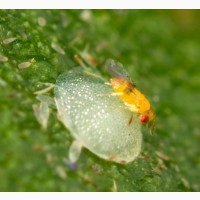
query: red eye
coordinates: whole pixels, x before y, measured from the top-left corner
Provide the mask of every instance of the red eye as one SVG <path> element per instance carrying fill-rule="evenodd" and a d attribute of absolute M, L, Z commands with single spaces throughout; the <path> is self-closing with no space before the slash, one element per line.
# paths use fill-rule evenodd
<path fill-rule="evenodd" d="M 140 122 L 145 123 L 149 122 L 149 117 L 146 115 L 140 115 Z"/>

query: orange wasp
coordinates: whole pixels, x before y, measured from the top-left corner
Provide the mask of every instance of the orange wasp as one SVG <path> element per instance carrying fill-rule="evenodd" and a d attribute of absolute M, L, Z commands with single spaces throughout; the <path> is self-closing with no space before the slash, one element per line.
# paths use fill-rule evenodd
<path fill-rule="evenodd" d="M 141 123 L 145 123 L 149 125 L 149 122 L 154 122 L 150 125 L 154 125 L 155 118 L 156 116 L 153 110 L 149 101 L 136 87 L 129 77 L 122 64 L 118 63 L 111 59 L 109 59 L 106 63 L 106 67 L 109 72 L 113 78 L 111 78 L 111 85 L 114 91 L 113 95 L 118 95 L 130 111 L 134 112 L 138 114 L 139 114 L 139 120 Z M 132 120 L 133 116 L 129 119 L 128 125 L 132 124 Z"/>

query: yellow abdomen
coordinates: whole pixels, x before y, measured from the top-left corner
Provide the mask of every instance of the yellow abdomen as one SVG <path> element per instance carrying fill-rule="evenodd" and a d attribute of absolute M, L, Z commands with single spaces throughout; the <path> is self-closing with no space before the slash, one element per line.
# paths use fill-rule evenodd
<path fill-rule="evenodd" d="M 121 100 L 125 103 L 131 106 L 131 105 L 135 106 L 138 110 L 137 112 L 139 113 L 143 113 L 149 110 L 151 106 L 150 105 L 149 101 L 146 98 L 140 91 L 135 88 L 134 88 L 132 92 L 128 93 L 121 91 L 122 93 L 122 95 L 120 95 Z"/>
<path fill-rule="evenodd" d="M 148 100 L 129 80 L 118 78 L 114 78 L 110 80 L 114 91 L 119 94 L 120 99 L 128 106 L 130 107 L 130 111 L 132 106 L 132 111 L 136 111 L 138 113 L 144 113 L 150 110 L 151 108 L 150 102 Z"/>

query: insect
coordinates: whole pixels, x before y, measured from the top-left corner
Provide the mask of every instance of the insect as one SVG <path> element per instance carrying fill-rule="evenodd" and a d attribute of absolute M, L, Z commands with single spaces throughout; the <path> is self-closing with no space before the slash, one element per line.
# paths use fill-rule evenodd
<path fill-rule="evenodd" d="M 80 65 L 81 66 L 65 72 L 58 77 L 55 84 L 47 83 L 48 88 L 35 92 L 37 99 L 41 102 L 40 106 L 34 105 L 33 109 L 37 119 L 45 129 L 47 126 L 47 122 L 49 115 L 49 106 L 55 106 L 58 112 L 57 114 L 58 118 L 69 131 L 74 139 L 69 149 L 67 163 L 71 168 L 76 170 L 76 166 L 75 164 L 80 156 L 82 148 L 86 148 L 96 155 L 106 160 L 122 164 L 126 164 L 135 160 L 140 153 L 142 144 L 142 139 L 141 124 L 137 119 L 137 113 L 133 112 L 129 109 L 124 109 L 120 110 L 115 108 L 124 106 L 122 101 L 116 96 L 101 95 L 104 94 L 110 94 L 114 91 L 111 86 L 105 83 L 105 79 L 97 72 L 93 70 L 89 70 L 84 64 L 81 59 L 78 59 Z M 43 94 L 52 89 L 54 87 L 54 100 Z M 129 126 L 128 127 L 126 121 L 130 121 Z M 129 119 L 131 114 L 132 114 L 131 119 Z M 135 121 L 134 124 L 130 122 Z"/>
<path fill-rule="evenodd" d="M 103 96 L 100 94 L 108 94 L 112 93 L 112 87 L 108 85 L 101 79 L 97 76 L 90 73 L 85 73 L 84 68 L 75 68 L 69 72 L 65 72 L 59 76 L 56 82 L 54 90 L 55 92 L 55 100 L 59 119 L 71 133 L 75 140 L 72 144 L 69 150 L 69 159 L 72 163 L 76 162 L 80 154 L 82 147 L 85 147 L 98 156 L 104 159 L 123 164 L 133 161 L 139 154 L 141 150 L 142 140 L 141 123 L 135 119 L 137 119 L 137 114 L 133 112 L 133 119 L 137 123 L 132 123 L 128 127 L 126 123 L 130 117 L 131 111 L 126 109 L 120 110 L 115 108 L 123 105 L 123 102 L 116 96 Z"/>
<path fill-rule="evenodd" d="M 127 107 L 126 108 L 133 112 L 137 113 L 139 116 L 139 121 L 146 124 L 150 122 L 154 125 L 155 118 L 156 116 L 148 99 L 137 89 L 135 84 L 131 80 L 128 74 L 124 69 L 122 64 L 118 63 L 111 59 L 108 59 L 106 63 L 106 67 L 109 72 L 113 77 L 110 81 L 111 81 L 111 85 L 114 91 L 113 95 L 118 95 Z M 131 117 L 128 123 L 130 125 L 132 122 L 132 117 Z"/>

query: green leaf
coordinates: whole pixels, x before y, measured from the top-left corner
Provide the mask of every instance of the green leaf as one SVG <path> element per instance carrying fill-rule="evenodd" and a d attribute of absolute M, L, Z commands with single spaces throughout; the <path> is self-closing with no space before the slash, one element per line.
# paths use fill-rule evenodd
<path fill-rule="evenodd" d="M 0 158 L 0 191 L 153 191 L 200 191 L 200 154 L 199 150 L 200 138 L 200 120 L 199 116 L 200 108 L 200 95 L 199 91 L 200 83 L 200 59 L 199 55 L 200 49 L 200 29 L 199 25 L 200 13 L 194 10 L 174 10 L 170 11 L 148 10 L 0 10 L 0 147 L 1 151 Z M 57 119 L 55 106 L 50 106 L 51 111 L 47 129 L 43 129 L 34 115 L 32 106 L 39 103 L 34 92 L 45 89 L 48 83 L 55 84 L 58 75 L 79 65 L 74 57 L 75 54 L 80 57 L 80 53 L 85 56 L 88 66 L 97 63 L 96 68 L 109 82 L 109 76 L 103 67 L 106 60 L 112 58 L 122 63 L 137 86 L 150 100 L 157 116 L 155 136 L 150 136 L 147 128 L 143 126 L 143 146 L 141 154 L 135 161 L 125 165 L 117 164 L 103 160 L 85 149 L 82 152 L 76 168 L 67 161 L 68 151 L 73 139 L 70 133 Z M 46 93 L 53 98 L 53 90 Z M 86 49 L 88 54 L 84 53 Z"/>

